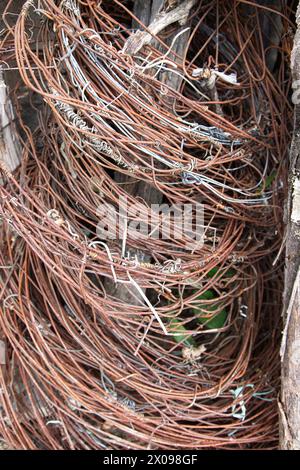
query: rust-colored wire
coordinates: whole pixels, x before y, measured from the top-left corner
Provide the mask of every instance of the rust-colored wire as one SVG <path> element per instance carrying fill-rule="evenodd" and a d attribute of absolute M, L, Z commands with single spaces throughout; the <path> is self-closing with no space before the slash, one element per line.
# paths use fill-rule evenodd
<path fill-rule="evenodd" d="M 13 175 L 1 164 L 6 184 L 1 187 L 2 244 L 0 257 L 1 295 L 0 334 L 6 345 L 6 364 L 0 367 L 0 436 L 15 447 L 29 449 L 90 449 L 275 448 L 277 444 L 277 395 L 279 375 L 278 345 L 280 334 L 280 307 L 283 278 L 280 254 L 284 235 L 282 217 L 291 113 L 288 67 L 290 12 L 282 1 L 280 41 L 274 48 L 277 55 L 276 72 L 267 67 L 264 40 L 261 29 L 261 6 L 250 2 L 198 1 L 191 16 L 191 34 L 184 54 L 185 62 L 175 61 L 161 43 L 175 32 L 172 26 L 160 39 L 160 47 L 150 44 L 131 56 L 122 49 L 131 34 L 130 1 L 27 0 L 14 28 L 7 24 L 7 33 L 1 44 L 7 63 L 17 67 L 26 88 L 42 97 L 45 104 L 39 112 L 39 127 L 33 132 L 26 127 L 17 108 L 24 138 L 22 162 Z M 204 246 L 186 249 L 187 236 L 176 238 L 176 223 L 168 239 L 126 237 L 126 257 L 119 241 L 98 239 L 99 204 L 114 208 L 126 195 L 130 207 L 138 205 L 139 213 L 128 214 L 135 221 L 144 221 L 150 211 L 147 201 L 127 191 L 116 175 L 123 173 L 137 181 L 144 181 L 161 192 L 166 205 L 203 202 L 206 231 Z M 204 68 L 210 76 L 218 71 L 237 78 L 237 83 L 216 79 L 215 96 L 209 96 L 196 69 Z M 207 320 L 226 311 L 225 324 L 213 329 L 197 321 L 200 308 Z M 181 84 L 179 92 L 161 83 L 158 73 L 180 74 Z M 171 325 L 175 318 L 193 338 L 193 345 L 177 340 Z M 127 288 L 133 303 L 118 298 L 118 285 Z M 134 255 L 139 249 L 150 260 L 144 263 Z M 108 280 L 117 287 L 114 294 L 106 290 Z M 208 291 L 215 293 L 209 300 L 206 295 Z M 16 50 L 11 50 L 12 34 Z"/>

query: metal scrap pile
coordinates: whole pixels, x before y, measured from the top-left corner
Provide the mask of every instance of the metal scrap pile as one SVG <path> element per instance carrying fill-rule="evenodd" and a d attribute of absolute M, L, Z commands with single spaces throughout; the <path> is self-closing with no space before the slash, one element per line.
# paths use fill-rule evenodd
<path fill-rule="evenodd" d="M 283 0 L 277 13 L 262 2 L 189 0 L 181 2 L 163 2 L 160 11 L 142 17 L 149 29 L 143 29 L 132 0 L 28 0 L 11 28 L 8 23 L 0 42 L 5 68 L 17 67 L 22 79 L 13 94 L 21 103 L 20 92 L 43 98 L 43 106 L 32 111 L 38 114 L 38 126 L 33 131 L 23 122 L 20 104 L 16 107 L 22 140 L 22 162 L 13 173 L 1 161 L 1 195 L 0 313 L 0 437 L 18 449 L 126 449 L 275 448 L 278 440 L 276 399 L 279 379 L 278 347 L 281 325 L 283 210 L 291 112 L 289 100 L 290 80 L 288 69 L 291 12 Z M 169 217 L 165 235 L 166 215 L 153 211 L 152 204 L 181 207 L 191 205 L 203 207 L 203 226 L 182 232 L 175 215 Z M 270 44 L 262 29 L 264 15 L 268 15 L 277 33 Z M 152 217 L 153 230 L 146 234 L 133 230 Z M 202 228 L 204 232 L 200 240 L 192 238 Z"/>

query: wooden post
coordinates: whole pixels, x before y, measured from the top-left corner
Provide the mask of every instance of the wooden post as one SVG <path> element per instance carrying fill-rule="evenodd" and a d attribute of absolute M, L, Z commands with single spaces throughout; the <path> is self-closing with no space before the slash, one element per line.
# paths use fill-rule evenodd
<path fill-rule="evenodd" d="M 0 162 L 3 167 L 9 171 L 13 171 L 19 164 L 20 160 L 20 148 L 15 129 L 13 108 L 8 95 L 8 89 L 5 81 L 4 74 L 0 67 Z"/>
<path fill-rule="evenodd" d="M 289 188 L 287 207 L 287 232 L 285 286 L 283 302 L 284 329 L 281 348 L 282 376 L 281 396 L 279 402 L 280 426 L 280 448 L 286 450 L 300 450 L 300 189 L 300 98 L 299 103 L 295 103 L 294 133 L 290 153 Z M 293 82 L 300 89 L 300 3 L 296 15 L 297 28 L 291 60 L 291 67 Z"/>

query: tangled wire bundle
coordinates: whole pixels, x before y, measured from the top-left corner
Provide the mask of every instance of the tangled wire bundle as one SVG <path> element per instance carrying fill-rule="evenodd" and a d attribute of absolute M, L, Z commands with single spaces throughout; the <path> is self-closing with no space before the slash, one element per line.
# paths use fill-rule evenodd
<path fill-rule="evenodd" d="M 267 7 L 248 1 L 203 0 L 165 3 L 159 15 L 143 30 L 130 0 L 30 0 L 25 3 L 14 28 L 8 25 L 1 47 L 8 65 L 17 66 L 26 88 L 44 98 L 37 129 L 30 131 L 17 108 L 24 138 L 21 165 L 13 174 L 2 163 L 1 210 L 2 217 L 0 338 L 5 346 L 5 363 L 0 368 L 0 436 L 16 448 L 35 449 L 87 449 L 274 448 L 277 444 L 277 396 L 279 373 L 278 351 L 282 284 L 282 214 L 291 110 L 288 100 L 290 80 L 286 65 L 290 48 L 290 11 L 284 1 L 277 13 Z M 152 204 L 182 205 L 203 203 L 204 211 L 204 244 L 192 244 L 188 234 L 179 237 L 175 217 L 169 218 L 169 237 L 134 236 L 129 224 L 141 224 L 153 215 Z M 278 42 L 269 46 L 262 30 L 263 15 L 269 15 L 278 34 Z M 106 239 L 97 228 L 103 209 L 109 224 L 116 222 L 117 238 Z M 127 217 L 114 217 L 126 201 Z M 155 226 L 158 231 L 165 218 L 156 213 Z M 154 29 L 163 17 L 164 29 Z M 189 14 L 180 18 L 185 7 Z"/>

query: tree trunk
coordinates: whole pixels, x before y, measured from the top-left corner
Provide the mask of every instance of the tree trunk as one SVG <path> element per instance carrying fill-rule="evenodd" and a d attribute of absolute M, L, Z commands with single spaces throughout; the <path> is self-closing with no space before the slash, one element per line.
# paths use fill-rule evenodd
<path fill-rule="evenodd" d="M 289 192 L 286 214 L 288 218 L 287 230 L 286 263 L 284 301 L 284 308 L 283 313 L 285 325 L 283 335 L 281 349 L 282 373 L 282 385 L 281 398 L 279 402 L 280 422 L 280 448 L 286 450 L 300 450 L 300 186 L 300 99 L 297 105 L 295 101 L 295 115 L 293 140 L 290 151 Z M 300 3 L 296 15 L 297 28 L 291 60 L 291 64 L 293 83 L 298 85 L 298 92 L 300 87 Z M 293 97 L 300 96 L 296 92 Z"/>
<path fill-rule="evenodd" d="M 8 89 L 5 77 L 0 65 L 0 164 L 4 173 L 13 171 L 20 164 L 20 155 L 21 153 L 14 123 L 14 119 L 13 108 L 8 93 Z"/>

